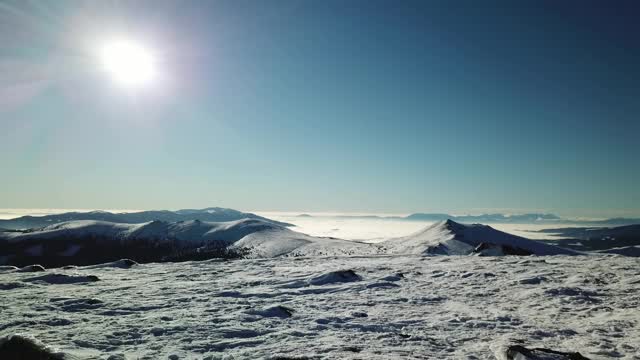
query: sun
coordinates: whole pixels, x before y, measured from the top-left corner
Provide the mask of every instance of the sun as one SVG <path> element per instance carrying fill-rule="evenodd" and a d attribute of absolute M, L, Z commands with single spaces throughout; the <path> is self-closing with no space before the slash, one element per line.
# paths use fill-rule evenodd
<path fill-rule="evenodd" d="M 99 55 L 103 68 L 112 78 L 116 83 L 129 88 L 149 85 L 156 77 L 156 60 L 152 52 L 148 49 L 134 41 L 124 40 L 117 40 L 104 44 Z"/>

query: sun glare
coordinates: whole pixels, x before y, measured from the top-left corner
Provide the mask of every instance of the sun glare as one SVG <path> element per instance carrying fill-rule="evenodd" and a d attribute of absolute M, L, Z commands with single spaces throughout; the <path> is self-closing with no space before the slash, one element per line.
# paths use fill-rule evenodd
<path fill-rule="evenodd" d="M 109 73 L 115 82 L 127 87 L 138 87 L 146 85 L 152 82 L 156 76 L 156 61 L 152 53 L 144 47 L 134 42 L 124 40 L 120 40 L 106 44 L 102 49 L 100 56 L 103 68 Z"/>

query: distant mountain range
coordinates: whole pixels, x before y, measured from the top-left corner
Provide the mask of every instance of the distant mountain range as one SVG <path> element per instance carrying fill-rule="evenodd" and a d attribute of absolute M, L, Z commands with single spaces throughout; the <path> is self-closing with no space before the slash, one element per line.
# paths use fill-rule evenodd
<path fill-rule="evenodd" d="M 247 213 L 227 208 L 213 207 L 202 209 L 184 209 L 175 211 L 163 210 L 159 210 L 125 213 L 113 213 L 105 211 L 77 212 L 71 212 L 42 216 L 24 216 L 13 219 L 4 220 L 0 220 L 0 228 L 10 230 L 39 228 L 68 221 L 85 220 L 105 221 L 115 223 L 137 224 L 155 221 L 162 221 L 171 222 L 195 220 L 214 222 L 219 222 L 232 221 L 244 219 L 256 219 L 261 220 L 282 226 L 292 226 L 292 224 L 276 221 L 251 213 Z"/>
<path fill-rule="evenodd" d="M 21 229 L 34 229 L 68 221 L 85 220 L 105 221 L 116 223 L 138 224 L 157 220 L 169 222 L 196 220 L 208 222 L 221 222 L 245 219 L 254 219 L 263 220 L 281 226 L 293 226 L 294 224 L 287 223 L 270 219 L 251 213 L 247 213 L 232 209 L 217 207 L 211 207 L 202 209 L 184 209 L 175 211 L 163 210 L 154 210 L 137 212 L 119 213 L 104 211 L 78 212 L 71 212 L 41 216 L 24 216 L 12 219 L 0 219 L 0 229 L 16 230 Z M 393 220 L 410 221 L 436 222 L 450 220 L 461 223 L 502 223 L 525 224 L 562 224 L 592 226 L 612 226 L 640 224 L 640 219 L 628 218 L 614 218 L 602 220 L 583 220 L 565 219 L 553 214 L 539 213 L 532 213 L 513 215 L 498 214 L 468 215 L 455 216 L 443 213 L 415 213 L 407 216 L 350 215 L 340 215 L 328 216 L 333 218 L 348 219 Z M 327 215 L 319 215 L 299 214 L 299 218 L 327 217 Z"/>
<path fill-rule="evenodd" d="M 558 221 L 562 219 L 556 215 L 552 214 L 533 213 L 527 214 L 514 215 L 494 214 L 474 215 L 454 216 L 446 214 L 436 214 L 414 213 L 404 218 L 407 220 L 430 221 L 440 221 L 448 219 L 459 222 L 472 223 L 488 222 L 495 223 L 524 223 Z"/>
<path fill-rule="evenodd" d="M 578 219 L 580 220 L 563 218 L 554 214 L 540 213 L 532 213 L 512 215 L 498 214 L 466 215 L 456 216 L 444 213 L 416 213 L 406 216 L 389 216 L 367 215 L 337 215 L 332 217 L 343 219 L 370 219 L 393 220 L 435 222 L 448 220 L 464 223 L 503 223 L 526 224 L 574 224 L 578 225 L 611 226 L 619 225 L 640 224 L 640 218 L 613 218 L 600 220 Z M 302 214 L 297 216 L 308 218 L 313 216 L 308 214 Z M 323 215 L 318 217 L 327 217 Z"/>

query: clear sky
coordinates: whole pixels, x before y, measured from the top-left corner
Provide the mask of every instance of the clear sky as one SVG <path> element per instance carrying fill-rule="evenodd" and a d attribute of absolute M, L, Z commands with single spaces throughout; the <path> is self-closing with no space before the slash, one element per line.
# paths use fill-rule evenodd
<path fill-rule="evenodd" d="M 0 3 L 0 208 L 171 208 L 221 206 L 249 210 L 393 212 L 438 211 L 459 212 L 497 209 L 550 211 L 578 215 L 640 215 L 640 7 L 636 1 L 443 1 L 309 0 L 155 1 L 17 1 Z M 136 42 L 152 53 L 157 76 L 145 86 L 124 88 L 108 77 L 95 53 L 115 36 Z"/>

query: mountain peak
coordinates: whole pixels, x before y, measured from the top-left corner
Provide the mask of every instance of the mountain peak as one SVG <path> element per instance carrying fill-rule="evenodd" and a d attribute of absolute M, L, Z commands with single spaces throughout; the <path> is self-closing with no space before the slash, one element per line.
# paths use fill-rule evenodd
<path fill-rule="evenodd" d="M 538 255 L 575 254 L 575 252 L 503 232 L 486 225 L 478 224 L 462 224 L 450 219 L 447 219 L 427 227 L 411 235 L 387 240 L 383 243 L 390 248 L 393 253 L 427 254 L 436 255 L 468 255 L 474 253 L 475 248 L 482 244 L 502 249 L 509 249 Z"/>
<path fill-rule="evenodd" d="M 442 222 L 443 224 L 444 225 L 449 228 L 458 228 L 463 227 L 465 226 L 461 224 L 452 220 L 453 219 L 447 219 Z"/>
<path fill-rule="evenodd" d="M 481 225 L 477 224 L 470 225 L 457 222 L 451 219 L 448 219 L 435 224 L 435 226 L 443 229 L 448 231 L 456 236 L 466 230 L 467 228 Z"/>

